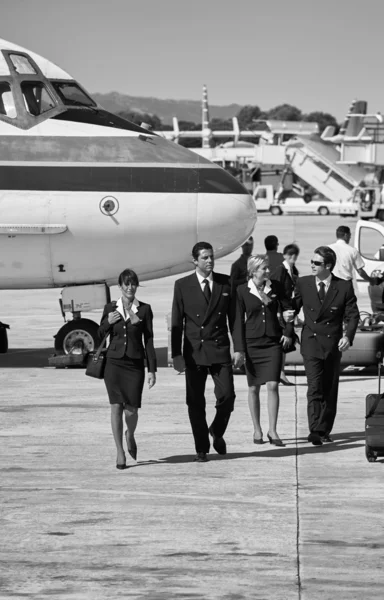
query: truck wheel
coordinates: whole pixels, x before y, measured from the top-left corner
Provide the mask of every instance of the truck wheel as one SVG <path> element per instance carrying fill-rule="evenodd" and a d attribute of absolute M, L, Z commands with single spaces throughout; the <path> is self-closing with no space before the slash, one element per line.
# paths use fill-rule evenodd
<path fill-rule="evenodd" d="M 323 206 L 321 206 L 320 208 L 319 206 L 318 213 L 322 216 L 330 215 L 329 214 L 329 209 L 327 207 Z"/>
<path fill-rule="evenodd" d="M 365 448 L 365 452 L 368 462 L 375 462 L 377 458 L 378 454 L 372 450 L 370 446 L 366 443 Z"/>
<path fill-rule="evenodd" d="M 69 354 L 72 349 L 74 354 L 91 352 L 96 349 L 99 343 L 98 330 L 98 324 L 91 320 L 81 318 L 66 323 L 58 332 L 55 337 L 55 350 L 57 354 Z"/>
<path fill-rule="evenodd" d="M 275 216 L 281 215 L 282 213 L 282 209 L 281 211 L 280 207 L 274 206 L 273 205 L 270 209 L 271 214 Z"/>
<path fill-rule="evenodd" d="M 384 209 L 383 211 L 382 209 L 377 212 L 377 217 L 379 221 L 384 221 Z"/>

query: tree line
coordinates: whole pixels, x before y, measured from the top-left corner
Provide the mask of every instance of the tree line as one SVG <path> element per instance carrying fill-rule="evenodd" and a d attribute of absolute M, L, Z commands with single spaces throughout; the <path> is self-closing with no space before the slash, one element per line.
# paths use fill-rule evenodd
<path fill-rule="evenodd" d="M 320 135 L 328 125 L 334 126 L 338 130 L 340 126 L 333 115 L 320 111 L 315 111 L 307 114 L 303 112 L 298 108 L 289 104 L 281 104 L 267 111 L 261 110 L 259 106 L 246 105 L 236 114 L 241 130 L 255 130 L 263 127 L 262 123 L 258 123 L 254 121 L 270 120 L 315 122 L 318 123 Z M 122 117 L 134 123 L 139 125 L 143 122 L 148 123 L 153 130 L 162 131 L 172 130 L 172 126 L 164 124 L 158 116 L 146 113 L 141 113 L 129 110 L 124 110 L 117 113 Z M 213 118 L 210 122 L 210 128 L 213 130 L 233 130 L 232 119 L 225 119 Z M 180 130 L 185 131 L 190 131 L 201 130 L 203 124 L 180 120 L 179 125 Z M 202 140 L 190 138 L 183 138 L 180 142 L 185 146 L 189 147 L 200 146 Z"/>

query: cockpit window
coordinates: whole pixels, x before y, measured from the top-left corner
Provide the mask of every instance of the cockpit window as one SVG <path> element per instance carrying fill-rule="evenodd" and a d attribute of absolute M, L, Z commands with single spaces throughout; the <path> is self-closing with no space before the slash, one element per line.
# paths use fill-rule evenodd
<path fill-rule="evenodd" d="M 36 71 L 26 56 L 15 54 L 10 54 L 9 57 L 17 73 L 25 75 L 30 74 L 36 74 Z"/>
<path fill-rule="evenodd" d="M 5 82 L 0 82 L 0 114 L 5 115 L 10 118 L 14 118 L 17 116 L 16 109 L 13 96 L 10 85 Z"/>
<path fill-rule="evenodd" d="M 38 116 L 55 107 L 55 102 L 49 93 L 44 83 L 40 82 L 25 81 L 21 83 L 21 89 L 24 99 L 26 108 L 29 113 L 34 116 Z"/>
<path fill-rule="evenodd" d="M 85 106 L 89 107 L 92 106 L 96 107 L 97 106 L 95 102 L 78 87 L 75 83 L 51 81 L 51 83 L 55 90 L 58 94 L 65 105 L 72 106 Z"/>

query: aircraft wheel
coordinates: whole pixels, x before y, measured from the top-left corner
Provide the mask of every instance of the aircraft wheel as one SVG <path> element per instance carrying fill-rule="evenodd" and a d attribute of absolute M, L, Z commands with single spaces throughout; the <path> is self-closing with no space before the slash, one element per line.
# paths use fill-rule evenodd
<path fill-rule="evenodd" d="M 384 210 L 379 210 L 377 216 L 378 220 L 380 221 L 384 221 Z"/>
<path fill-rule="evenodd" d="M 330 215 L 329 214 L 329 209 L 327 207 L 323 206 L 321 206 L 320 208 L 319 206 L 318 213 L 322 216 Z"/>
<path fill-rule="evenodd" d="M 274 206 L 270 208 L 270 211 L 272 215 L 277 216 L 282 214 L 280 207 Z"/>
<path fill-rule="evenodd" d="M 100 342 L 98 335 L 98 324 L 91 320 L 81 318 L 66 323 L 58 332 L 55 337 L 55 350 L 57 354 L 69 354 L 72 349 L 74 354 L 86 353 L 95 350 Z"/>
<path fill-rule="evenodd" d="M 368 462 L 375 462 L 377 459 L 378 454 L 372 450 L 370 446 L 366 445 L 368 444 L 366 442 L 365 448 L 365 452 Z"/>

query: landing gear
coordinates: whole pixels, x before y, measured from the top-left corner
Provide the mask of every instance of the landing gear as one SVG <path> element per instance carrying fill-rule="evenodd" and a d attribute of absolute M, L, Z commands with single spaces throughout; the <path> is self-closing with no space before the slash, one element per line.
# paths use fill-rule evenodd
<path fill-rule="evenodd" d="M 60 301 L 61 310 L 64 318 L 68 312 L 72 313 L 72 320 L 68 321 L 58 332 L 55 337 L 55 350 L 56 356 L 60 355 L 87 354 L 92 351 L 96 350 L 100 341 L 98 335 L 98 325 L 95 321 L 81 317 L 81 311 L 91 311 L 97 309 L 102 309 L 106 303 L 110 302 L 110 292 L 109 287 L 104 283 L 99 284 L 94 284 L 78 286 L 68 286 L 62 290 L 62 297 Z"/>
<path fill-rule="evenodd" d="M 98 324 L 90 319 L 78 318 L 66 323 L 55 336 L 55 350 L 57 354 L 82 353 L 87 353 L 96 349 L 99 343 L 98 332 Z"/>

